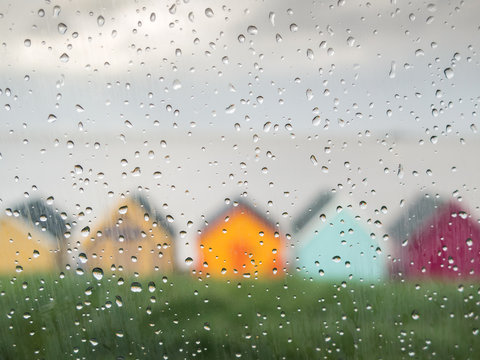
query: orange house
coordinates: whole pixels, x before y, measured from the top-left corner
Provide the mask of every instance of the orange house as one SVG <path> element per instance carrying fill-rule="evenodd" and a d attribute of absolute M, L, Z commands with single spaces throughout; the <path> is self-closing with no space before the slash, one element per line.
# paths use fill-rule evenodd
<path fill-rule="evenodd" d="M 63 244 L 65 239 L 66 225 L 58 212 L 52 207 L 48 205 L 41 200 L 37 199 L 21 204 L 13 209 L 7 209 L 11 216 L 5 216 L 0 219 L 0 252 L 2 255 L 2 260 L 0 263 L 0 273 L 4 274 L 21 273 L 44 273 L 58 270 L 61 260 Z"/>
<path fill-rule="evenodd" d="M 118 203 L 105 219 L 95 226 L 81 246 L 85 255 L 80 257 L 80 264 L 86 261 L 86 265 L 91 268 L 99 267 L 105 271 L 116 270 L 131 273 L 135 272 L 141 275 L 147 275 L 157 271 L 163 273 L 172 271 L 174 263 L 173 240 L 173 232 L 165 217 L 155 210 L 144 197 L 138 195 L 123 199 Z"/>
<path fill-rule="evenodd" d="M 232 276 L 251 278 L 270 277 L 284 273 L 284 260 L 285 242 L 283 237 L 277 232 L 276 227 L 252 207 L 243 202 L 236 202 L 205 228 L 199 240 L 200 244 L 199 259 L 196 267 L 199 274 L 208 274 L 215 277 Z"/>

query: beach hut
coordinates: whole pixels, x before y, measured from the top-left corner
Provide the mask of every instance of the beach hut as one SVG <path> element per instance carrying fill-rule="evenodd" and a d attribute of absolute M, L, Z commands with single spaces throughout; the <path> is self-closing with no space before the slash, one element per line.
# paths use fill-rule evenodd
<path fill-rule="evenodd" d="M 137 273 L 141 275 L 146 275 L 154 272 L 167 273 L 173 271 L 174 261 L 174 232 L 167 219 L 161 212 L 153 208 L 145 197 L 138 194 L 123 199 L 96 225 L 92 229 L 82 244 L 83 255 L 79 257 L 81 263 L 85 262 L 88 267 L 93 268 L 97 267 L 107 271 L 121 271 L 129 273 Z M 89 233 L 87 228 L 83 233 Z"/>
<path fill-rule="evenodd" d="M 285 246 L 285 241 L 283 236 L 279 234 L 277 226 L 268 220 L 264 215 L 251 205 L 243 201 L 236 201 L 229 205 L 205 227 L 200 236 L 199 260 L 197 264 L 197 270 L 202 274 L 208 274 L 214 277 L 229 277 L 260 278 L 265 277 L 269 278 L 284 274 L 285 258 L 284 254 Z"/>
<path fill-rule="evenodd" d="M 375 235 L 365 220 L 355 215 L 351 199 L 345 196 L 340 196 L 330 192 L 324 192 L 313 201 L 311 205 L 301 212 L 293 226 L 293 232 L 296 258 L 294 263 L 296 267 L 304 271 L 311 277 L 339 281 L 353 280 L 360 281 L 374 281 L 384 278 L 388 273 L 386 258 L 387 251 L 386 244 L 380 244 Z"/>
<path fill-rule="evenodd" d="M 58 211 L 52 206 L 39 199 L 35 199 L 6 210 L 9 216 L 5 216 L 0 219 L 0 250 L 2 257 L 0 264 L 0 273 L 12 273 L 16 272 L 33 273 L 40 273 L 56 271 L 61 263 L 63 245 L 67 229 L 64 221 Z"/>
<path fill-rule="evenodd" d="M 432 197 L 422 197 L 406 210 L 392 227 L 390 233 L 396 244 L 395 259 L 393 270 L 393 275 L 414 278 L 464 278 L 480 276 L 480 228 L 477 220 L 456 201 L 444 202 Z"/>

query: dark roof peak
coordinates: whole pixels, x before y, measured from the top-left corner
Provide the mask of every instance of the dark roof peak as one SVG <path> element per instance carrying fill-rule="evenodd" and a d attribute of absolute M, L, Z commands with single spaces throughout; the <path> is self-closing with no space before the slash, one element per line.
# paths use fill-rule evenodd
<path fill-rule="evenodd" d="M 16 206 L 16 210 L 18 210 L 21 216 L 26 222 L 31 224 L 36 227 L 44 228 L 49 234 L 57 239 L 64 239 L 65 234 L 67 231 L 66 224 L 60 213 L 57 209 L 40 198 L 34 198 Z"/>

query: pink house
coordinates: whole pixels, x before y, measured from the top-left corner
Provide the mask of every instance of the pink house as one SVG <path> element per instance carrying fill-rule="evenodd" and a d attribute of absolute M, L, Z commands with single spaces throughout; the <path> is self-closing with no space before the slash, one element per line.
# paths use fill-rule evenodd
<path fill-rule="evenodd" d="M 443 203 L 431 198 L 423 198 L 411 207 L 392 229 L 390 233 L 396 242 L 396 254 L 392 270 L 394 276 L 403 276 L 413 278 L 459 278 L 480 277 L 480 227 L 477 220 L 473 218 L 471 214 L 461 208 L 457 201 Z"/>

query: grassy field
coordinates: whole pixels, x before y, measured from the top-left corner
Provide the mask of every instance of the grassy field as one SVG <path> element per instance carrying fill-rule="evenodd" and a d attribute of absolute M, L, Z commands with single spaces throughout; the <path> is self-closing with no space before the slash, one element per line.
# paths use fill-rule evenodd
<path fill-rule="evenodd" d="M 453 283 L 431 283 L 339 284 L 311 281 L 300 276 L 291 276 L 271 282 L 237 279 L 230 281 L 203 279 L 180 275 L 152 278 L 120 278 L 105 275 L 100 281 L 88 274 L 82 275 L 0 278 L 0 359 L 144 359 L 190 359 L 194 358 L 209 359 L 235 358 L 252 359 L 310 359 L 314 358 L 367 359 L 437 358 L 478 359 L 480 352 L 479 330 L 480 285 Z"/>

